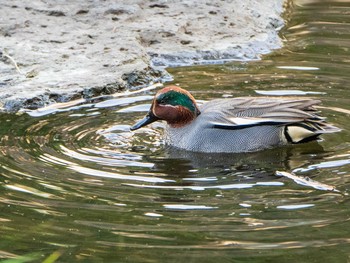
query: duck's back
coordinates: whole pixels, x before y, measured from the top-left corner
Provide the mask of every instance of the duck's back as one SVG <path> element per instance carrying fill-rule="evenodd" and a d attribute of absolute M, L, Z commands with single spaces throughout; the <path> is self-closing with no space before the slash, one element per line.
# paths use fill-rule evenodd
<path fill-rule="evenodd" d="M 201 114 L 191 123 L 181 128 L 166 127 L 166 139 L 167 143 L 173 146 L 191 151 L 204 152 L 244 152 L 255 151 L 289 143 L 297 143 L 315 139 L 321 134 L 338 131 L 339 129 L 326 123 L 322 117 L 318 116 L 313 106 L 319 103 L 319 100 L 307 99 L 294 99 L 268 98 L 260 97 L 256 98 L 246 97 L 241 98 L 227 99 L 219 99 L 208 102 L 204 104 L 200 107 Z"/>

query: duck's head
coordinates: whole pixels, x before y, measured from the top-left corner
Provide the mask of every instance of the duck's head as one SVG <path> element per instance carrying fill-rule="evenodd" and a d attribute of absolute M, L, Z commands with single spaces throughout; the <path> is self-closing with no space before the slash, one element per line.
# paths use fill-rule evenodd
<path fill-rule="evenodd" d="M 194 98 L 189 92 L 179 87 L 175 86 L 168 86 L 158 91 L 155 96 L 152 103 L 151 107 L 149 111 L 145 117 L 130 128 L 131 131 L 136 130 L 146 125 L 158 120 L 165 120 L 169 126 L 176 128 L 182 127 L 188 124 L 194 120 L 200 113 Z"/>

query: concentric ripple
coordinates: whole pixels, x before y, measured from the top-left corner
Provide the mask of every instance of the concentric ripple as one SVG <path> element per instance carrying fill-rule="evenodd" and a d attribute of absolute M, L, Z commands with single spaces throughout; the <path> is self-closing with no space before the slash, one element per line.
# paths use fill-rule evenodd
<path fill-rule="evenodd" d="M 108 100 L 97 103 L 99 107 L 83 105 L 36 117 L 25 114 L 19 116 L 3 115 L 1 122 L 6 124 L 1 141 L 1 153 L 2 192 L 0 201 L 6 206 L 0 220 L 7 226 L 1 233 L 7 237 L 20 235 L 16 224 L 25 224 L 30 227 L 21 236 L 44 240 L 46 250 L 72 251 L 83 258 L 90 249 L 98 249 L 100 257 L 114 246 L 122 250 L 121 259 L 132 250 L 151 248 L 157 250 L 221 250 L 228 256 L 234 248 L 244 256 L 244 250 L 264 251 L 335 246 L 349 244 L 348 239 L 341 235 L 325 238 L 320 232 L 315 239 L 315 229 L 322 229 L 326 232 L 337 230 L 344 221 L 346 212 L 340 210 L 332 211 L 332 218 L 328 212 L 331 206 L 346 204 L 350 148 L 329 139 L 320 144 L 313 143 L 248 154 L 210 154 L 192 153 L 166 147 L 162 141 L 162 125 L 158 124 L 131 133 L 129 127 L 147 111 L 152 96 L 126 96 L 125 103 L 120 97 L 117 104 Z M 276 176 L 276 170 L 294 172 L 300 176 L 309 176 L 323 183 L 335 186 L 341 192 L 319 191 L 306 183 L 299 185 L 292 180 Z M 81 237 L 92 240 L 81 244 Z M 72 234 L 67 241 L 66 236 L 67 231 Z M 19 219 L 18 211 L 26 216 Z M 343 115 L 337 113 L 338 118 L 347 118 Z M 332 109 L 324 112 L 331 115 Z M 282 234 L 277 238 L 275 231 Z M 17 237 L 13 242 L 21 242 Z"/>

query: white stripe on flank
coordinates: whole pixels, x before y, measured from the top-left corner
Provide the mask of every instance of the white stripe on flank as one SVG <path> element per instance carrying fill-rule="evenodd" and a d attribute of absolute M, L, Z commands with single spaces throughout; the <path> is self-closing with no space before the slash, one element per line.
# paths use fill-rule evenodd
<path fill-rule="evenodd" d="M 235 118 L 230 118 L 228 119 L 238 125 L 257 125 L 262 123 L 271 122 L 276 122 L 276 120 L 275 119 L 261 118 L 245 118 L 233 117 Z"/>

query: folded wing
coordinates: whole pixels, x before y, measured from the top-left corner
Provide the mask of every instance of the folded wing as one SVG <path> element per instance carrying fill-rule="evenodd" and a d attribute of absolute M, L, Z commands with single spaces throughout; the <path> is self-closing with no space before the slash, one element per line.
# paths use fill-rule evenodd
<path fill-rule="evenodd" d="M 262 97 L 255 98 L 247 97 L 242 98 L 226 99 L 217 99 L 203 105 L 201 111 L 206 113 L 207 118 L 206 122 L 211 127 L 217 129 L 224 129 L 231 130 L 244 129 L 256 126 L 276 125 L 285 127 L 284 134 L 289 142 L 296 143 L 314 139 L 324 133 L 330 133 L 339 131 L 340 129 L 326 122 L 324 117 L 319 116 L 317 111 L 314 106 L 321 102 L 313 99 L 268 98 Z"/>

